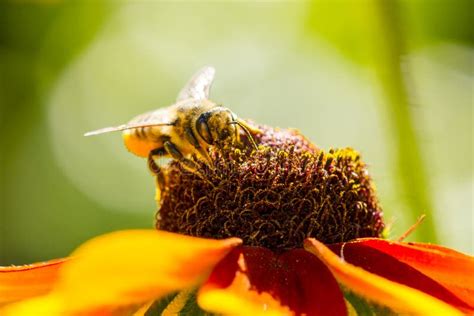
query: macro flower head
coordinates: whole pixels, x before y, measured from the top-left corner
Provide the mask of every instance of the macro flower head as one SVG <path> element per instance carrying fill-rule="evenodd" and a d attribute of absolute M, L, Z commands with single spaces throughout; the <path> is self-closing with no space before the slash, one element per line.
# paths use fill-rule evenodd
<path fill-rule="evenodd" d="M 261 133 L 254 139 L 259 145 L 258 150 L 250 150 L 248 146 L 225 146 L 211 150 L 212 166 L 197 160 L 199 174 L 190 172 L 173 160 L 166 169 L 167 186 L 157 192 L 159 206 L 155 230 L 122 231 L 98 237 L 84 244 L 67 259 L 18 267 L 5 267 L 0 270 L 0 302 L 2 315 L 191 315 L 212 313 L 230 315 L 360 315 L 371 313 L 427 315 L 457 315 L 474 312 L 474 259 L 470 256 L 436 245 L 383 240 L 384 223 L 375 188 L 360 155 L 352 149 L 337 149 L 325 151 L 315 146 L 295 130 L 282 130 L 260 125 Z"/>
<path fill-rule="evenodd" d="M 211 152 L 213 164 L 209 166 L 203 162 L 199 162 L 204 178 L 190 172 L 183 172 L 179 162 L 172 162 L 167 174 L 169 184 L 162 194 L 157 221 L 157 229 L 199 237 L 216 238 L 240 237 L 245 245 L 264 247 L 277 252 L 301 247 L 305 238 L 312 237 L 326 243 L 342 242 L 361 237 L 379 237 L 383 230 L 382 212 L 376 197 L 374 187 L 367 170 L 358 153 L 351 149 L 331 149 L 328 153 L 313 145 L 296 130 L 281 130 L 259 125 L 261 132 L 255 139 L 260 146 L 260 150 L 249 150 L 250 146 L 244 146 L 240 149 L 234 145 L 216 149 Z"/>

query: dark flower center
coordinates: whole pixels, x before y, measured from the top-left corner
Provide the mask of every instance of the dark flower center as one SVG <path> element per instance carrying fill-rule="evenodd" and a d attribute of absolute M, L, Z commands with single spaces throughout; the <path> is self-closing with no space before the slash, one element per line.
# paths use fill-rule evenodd
<path fill-rule="evenodd" d="M 360 237 L 379 237 L 384 227 L 381 209 L 376 198 L 374 186 L 358 153 L 351 149 L 337 149 L 326 152 L 317 148 L 295 130 L 278 130 L 262 125 L 263 133 L 255 139 L 260 146 L 259 150 L 241 149 L 231 146 L 212 150 L 211 155 L 215 164 L 211 168 L 199 161 L 201 177 L 183 169 L 177 162 L 172 162 L 167 169 L 167 188 L 162 194 L 156 225 L 158 229 L 194 236 L 214 238 L 241 237 L 246 245 L 266 247 L 275 251 L 302 247 L 303 239 L 313 237 L 325 243 L 343 242 Z"/>

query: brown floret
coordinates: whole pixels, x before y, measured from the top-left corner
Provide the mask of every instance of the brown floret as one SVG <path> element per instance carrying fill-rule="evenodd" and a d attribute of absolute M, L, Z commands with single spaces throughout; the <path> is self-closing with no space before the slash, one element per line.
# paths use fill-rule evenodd
<path fill-rule="evenodd" d="M 175 161 L 168 166 L 168 186 L 162 194 L 156 226 L 160 229 L 194 236 L 214 238 L 241 237 L 246 245 L 267 247 L 275 251 L 301 247 L 304 238 L 313 237 L 325 243 L 341 242 L 360 237 L 379 237 L 383 229 L 382 213 L 368 172 L 358 153 L 350 148 L 325 151 L 319 149 L 295 130 L 280 130 L 262 126 L 263 133 L 256 137 L 260 150 L 239 149 L 232 146 L 211 150 L 214 165 L 210 168 L 198 160 L 204 179 L 184 169 Z"/>

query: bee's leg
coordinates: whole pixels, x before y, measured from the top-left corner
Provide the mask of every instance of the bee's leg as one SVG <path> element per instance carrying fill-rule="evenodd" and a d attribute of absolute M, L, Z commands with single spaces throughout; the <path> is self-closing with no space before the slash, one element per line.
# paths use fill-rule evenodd
<path fill-rule="evenodd" d="M 169 141 L 165 141 L 167 142 L 164 142 L 164 148 L 169 155 L 173 158 L 180 162 L 184 167 L 193 173 L 204 179 L 203 175 L 198 171 L 199 167 L 197 163 L 185 157 L 184 156 L 179 150 L 176 145 Z"/>
<path fill-rule="evenodd" d="M 149 152 L 149 154 L 147 160 L 148 167 L 149 169 L 156 177 L 157 184 L 160 190 L 164 189 L 166 184 L 166 180 L 163 171 L 162 171 L 160 166 L 155 162 L 154 157 L 157 156 L 162 156 L 166 155 L 166 150 L 163 148 L 157 148 Z"/>
<path fill-rule="evenodd" d="M 194 133 L 191 128 L 187 127 L 184 134 L 185 137 L 191 145 L 193 145 L 195 149 L 199 152 L 200 156 L 205 160 L 210 167 L 212 166 L 212 161 L 208 153 L 205 148 L 202 147 L 199 143 Z"/>

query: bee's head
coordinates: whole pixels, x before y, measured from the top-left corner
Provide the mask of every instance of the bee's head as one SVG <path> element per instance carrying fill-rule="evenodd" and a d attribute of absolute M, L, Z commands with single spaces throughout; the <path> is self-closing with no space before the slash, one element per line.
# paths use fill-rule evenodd
<path fill-rule="evenodd" d="M 222 142 L 228 139 L 237 135 L 236 119 L 236 115 L 229 110 L 225 108 L 221 107 L 217 107 L 201 114 L 196 121 L 196 130 L 200 137 L 206 142 L 211 145 L 220 142 Z"/>

